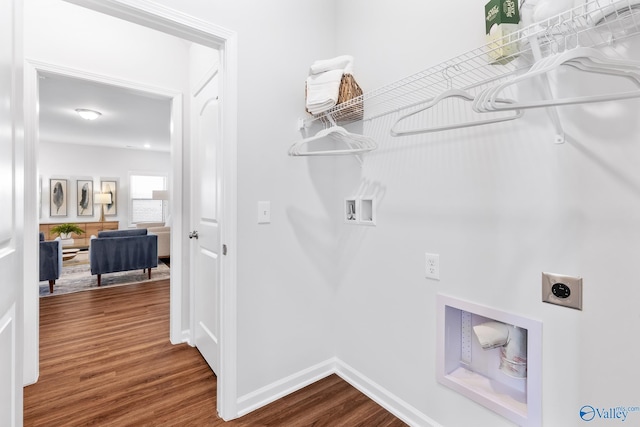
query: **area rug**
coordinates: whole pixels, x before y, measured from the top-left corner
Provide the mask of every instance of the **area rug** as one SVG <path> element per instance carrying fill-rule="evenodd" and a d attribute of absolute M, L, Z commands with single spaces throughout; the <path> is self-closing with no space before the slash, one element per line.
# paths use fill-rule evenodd
<path fill-rule="evenodd" d="M 49 293 L 49 285 L 47 280 L 39 283 L 39 295 L 42 297 L 58 295 L 75 292 L 104 288 L 114 286 L 148 282 L 166 279 L 170 278 L 170 268 L 161 261 L 158 261 L 158 268 L 152 268 L 151 279 L 148 278 L 148 273 L 143 273 L 143 270 L 136 270 L 103 274 L 100 287 L 97 286 L 97 276 L 90 273 L 90 267 L 89 263 L 69 266 L 63 266 L 61 277 L 56 280 L 53 293 Z"/>

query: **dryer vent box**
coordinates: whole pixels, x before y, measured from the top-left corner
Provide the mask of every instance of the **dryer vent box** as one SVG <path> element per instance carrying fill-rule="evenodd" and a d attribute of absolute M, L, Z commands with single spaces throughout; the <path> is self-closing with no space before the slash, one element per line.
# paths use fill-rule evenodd
<path fill-rule="evenodd" d="M 537 427 L 541 426 L 542 400 L 541 396 L 542 362 L 542 326 L 540 322 L 466 301 L 439 294 L 437 298 L 437 359 L 436 374 L 438 382 L 454 390 L 472 400 L 499 414 L 520 426 Z M 510 352 L 504 344 L 511 342 L 493 331 L 502 326 L 515 336 L 519 336 L 523 351 L 524 366 L 511 362 L 519 358 L 506 357 Z"/>

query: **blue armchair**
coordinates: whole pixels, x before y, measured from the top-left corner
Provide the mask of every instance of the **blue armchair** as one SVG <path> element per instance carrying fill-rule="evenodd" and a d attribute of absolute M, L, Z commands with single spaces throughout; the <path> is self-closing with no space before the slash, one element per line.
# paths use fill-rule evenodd
<path fill-rule="evenodd" d="M 59 278 L 62 270 L 62 262 L 63 258 L 62 249 L 62 245 L 60 240 L 49 241 L 45 241 L 44 233 L 40 232 L 39 255 L 39 281 L 48 281 L 50 293 L 53 293 L 55 280 Z"/>
<path fill-rule="evenodd" d="M 135 229 L 131 230 L 100 231 L 97 237 L 91 236 L 89 252 L 91 275 L 97 275 L 98 286 L 101 286 L 101 274 L 139 269 L 148 270 L 149 280 L 151 277 L 151 268 L 157 267 L 158 263 L 157 235 L 147 233 L 147 229 Z"/>

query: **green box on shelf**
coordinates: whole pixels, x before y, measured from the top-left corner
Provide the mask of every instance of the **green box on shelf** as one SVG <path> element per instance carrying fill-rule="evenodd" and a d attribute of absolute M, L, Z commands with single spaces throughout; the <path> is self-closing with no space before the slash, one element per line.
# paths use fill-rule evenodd
<path fill-rule="evenodd" d="M 492 60 L 498 60 L 504 57 L 512 55 L 516 52 L 516 48 L 515 43 L 503 43 L 503 38 L 510 33 L 517 30 L 520 19 L 518 5 L 518 0 L 491 0 L 485 6 L 485 15 L 486 33 L 487 41 L 492 49 L 489 54 Z"/>
<path fill-rule="evenodd" d="M 502 24 L 518 24 L 520 20 L 517 0 L 490 0 L 485 6 L 486 34 L 489 34 L 492 26 Z"/>

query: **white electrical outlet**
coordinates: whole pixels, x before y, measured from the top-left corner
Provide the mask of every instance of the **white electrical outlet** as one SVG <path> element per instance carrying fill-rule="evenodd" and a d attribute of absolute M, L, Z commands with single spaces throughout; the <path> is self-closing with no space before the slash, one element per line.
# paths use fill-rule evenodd
<path fill-rule="evenodd" d="M 439 254 L 425 253 L 426 265 L 426 277 L 432 279 L 439 280 L 440 278 Z"/>

